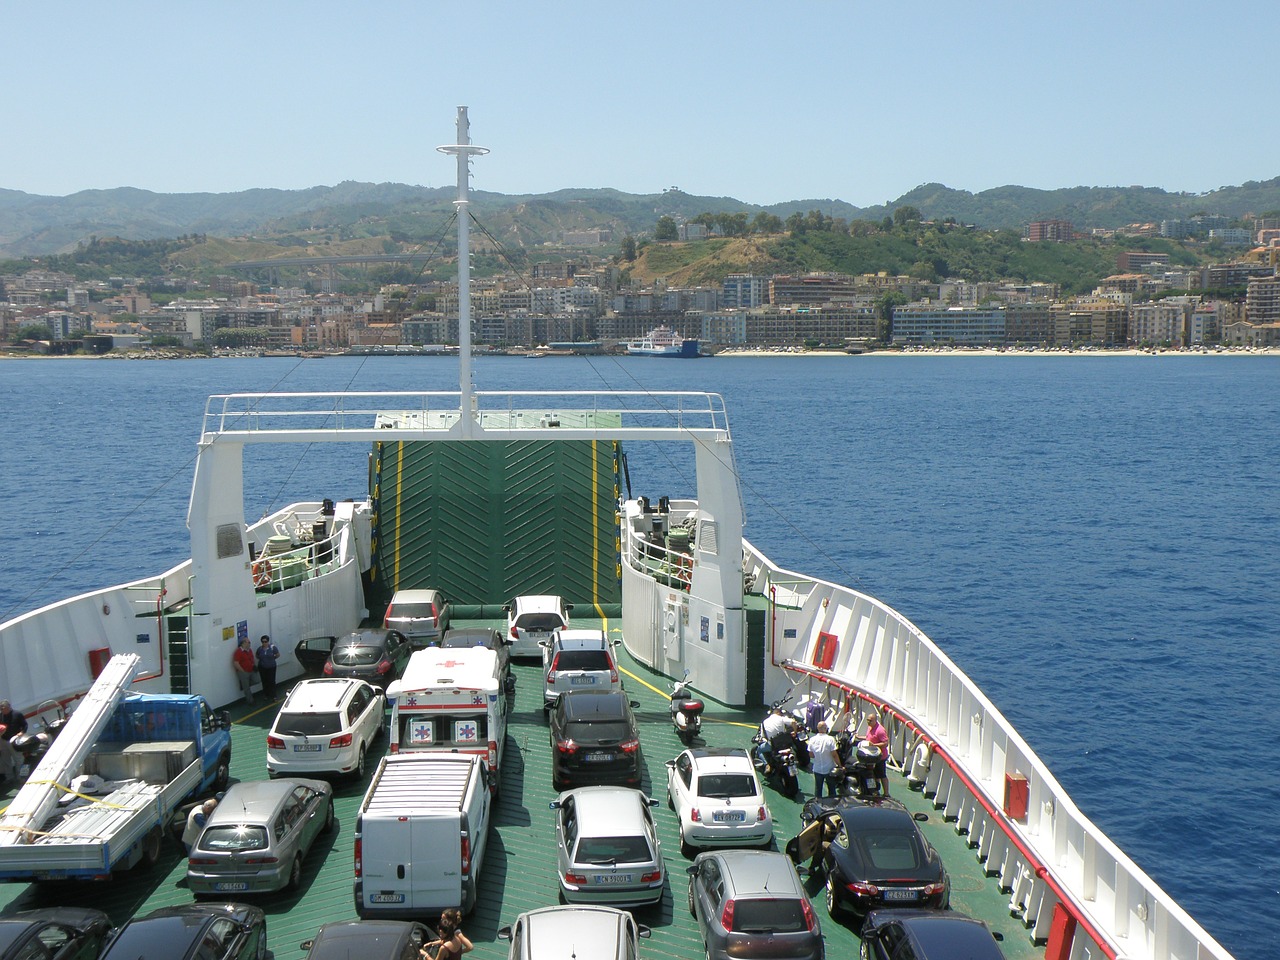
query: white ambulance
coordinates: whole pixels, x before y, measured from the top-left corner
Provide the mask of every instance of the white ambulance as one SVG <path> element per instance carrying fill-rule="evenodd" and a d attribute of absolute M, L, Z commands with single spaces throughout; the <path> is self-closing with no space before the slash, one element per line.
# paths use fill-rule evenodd
<path fill-rule="evenodd" d="M 501 768 L 509 706 L 501 664 L 495 651 L 483 647 L 457 648 L 430 647 L 413 653 L 402 676 L 391 684 L 387 692 L 391 703 L 390 752 L 394 754 L 422 751 L 479 755 L 485 758 L 496 789 Z"/>

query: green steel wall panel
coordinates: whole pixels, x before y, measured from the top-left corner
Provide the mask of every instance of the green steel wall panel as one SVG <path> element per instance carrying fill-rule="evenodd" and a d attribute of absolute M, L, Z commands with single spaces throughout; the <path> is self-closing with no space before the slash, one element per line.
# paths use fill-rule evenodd
<path fill-rule="evenodd" d="M 377 613 L 397 588 L 436 587 L 461 604 L 495 604 L 522 593 L 554 593 L 577 605 L 620 604 L 616 505 L 618 494 L 618 449 L 614 443 L 597 441 L 522 440 L 461 442 L 395 441 L 376 445 L 372 492 L 375 512 L 374 564 L 368 586 L 369 608 Z"/>

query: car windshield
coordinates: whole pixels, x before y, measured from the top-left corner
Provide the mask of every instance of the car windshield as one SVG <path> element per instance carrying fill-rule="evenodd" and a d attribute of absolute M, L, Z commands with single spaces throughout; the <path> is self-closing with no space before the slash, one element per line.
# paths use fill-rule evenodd
<path fill-rule="evenodd" d="M 299 736 L 326 735 L 337 733 L 342 729 L 342 716 L 337 713 L 286 713 L 282 712 L 276 721 L 275 730 L 276 734 Z"/>
<path fill-rule="evenodd" d="M 557 615 L 553 613 L 530 613 L 521 615 L 514 624 L 518 629 L 536 631 L 550 631 L 564 626 L 564 621 Z"/>
<path fill-rule="evenodd" d="M 757 795 L 755 778 L 749 774 L 713 774 L 700 776 L 697 782 L 697 796 L 715 798 L 749 797 Z"/>
<path fill-rule="evenodd" d="M 232 825 L 217 825 L 206 828 L 199 838 L 199 848 L 205 850 L 234 852 L 265 849 L 268 844 L 267 831 L 264 826 L 251 824 L 236 824 Z"/>
<path fill-rule="evenodd" d="M 789 933 L 807 930 L 803 909 L 797 899 L 739 899 L 734 902 L 733 923 L 733 932 Z"/>
<path fill-rule="evenodd" d="M 434 618 L 435 612 L 433 604 L 429 603 L 400 603 L 392 606 L 387 615 L 387 619 L 425 619 Z"/>
<path fill-rule="evenodd" d="M 654 858 L 645 836 L 618 836 L 616 837 L 584 837 L 579 840 L 574 862 L 596 865 L 622 863 L 651 862 Z"/>
<path fill-rule="evenodd" d="M 877 870 L 892 871 L 908 870 L 919 868 L 926 860 L 922 846 L 915 835 L 896 831 L 866 831 L 855 836 L 855 841 L 865 857 Z"/>
<path fill-rule="evenodd" d="M 331 655 L 331 659 L 335 664 L 348 665 L 357 665 L 374 664 L 381 659 L 383 651 L 379 647 L 360 645 L 348 645 L 334 648 Z"/>
<path fill-rule="evenodd" d="M 555 658 L 555 669 L 563 671 L 607 671 L 611 669 L 611 664 L 607 653 L 602 650 L 561 650 Z"/>
<path fill-rule="evenodd" d="M 592 742 L 619 741 L 629 737 L 631 733 L 627 723 L 616 721 L 575 721 L 565 725 L 564 732 L 566 738 L 588 743 Z"/>

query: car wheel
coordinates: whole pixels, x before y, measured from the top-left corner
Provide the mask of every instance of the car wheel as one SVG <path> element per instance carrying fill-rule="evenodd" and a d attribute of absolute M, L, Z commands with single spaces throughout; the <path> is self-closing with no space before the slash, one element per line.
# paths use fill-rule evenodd
<path fill-rule="evenodd" d="M 358 780 L 363 778 L 366 770 L 366 750 L 362 743 L 358 753 L 357 763 L 353 771 L 353 778 Z"/>
<path fill-rule="evenodd" d="M 667 791 L 666 798 L 667 804 L 670 809 L 674 810 L 673 798 L 669 787 Z"/>
<path fill-rule="evenodd" d="M 149 868 L 155 865 L 159 860 L 162 847 L 163 834 L 160 828 L 156 826 L 144 838 L 141 845 L 141 852 L 140 863 L 145 868 Z"/>
<path fill-rule="evenodd" d="M 842 919 L 845 912 L 843 907 L 835 891 L 836 878 L 832 872 L 828 872 L 825 887 L 825 897 L 826 905 L 829 916 L 833 919 L 838 920 Z"/>
<path fill-rule="evenodd" d="M 688 890 L 687 901 L 688 899 L 688 908 L 691 916 L 696 919 L 697 915 L 694 889 L 692 883 L 691 883 Z"/>
<path fill-rule="evenodd" d="M 695 858 L 697 854 L 697 850 L 689 844 L 687 842 L 682 831 L 680 835 L 680 850 L 682 855 L 686 858 L 691 860 Z"/>
<path fill-rule="evenodd" d="M 332 832 L 335 821 L 334 801 L 330 798 L 327 804 L 324 824 L 321 832 L 328 833 Z"/>
<path fill-rule="evenodd" d="M 217 792 L 221 792 L 225 791 L 229 783 L 229 778 L 230 752 L 221 755 L 218 760 L 214 780 L 214 787 Z"/>
<path fill-rule="evenodd" d="M 301 884 L 302 874 L 302 861 L 301 854 L 296 854 L 291 867 L 288 883 L 286 889 L 289 891 L 296 891 Z"/>

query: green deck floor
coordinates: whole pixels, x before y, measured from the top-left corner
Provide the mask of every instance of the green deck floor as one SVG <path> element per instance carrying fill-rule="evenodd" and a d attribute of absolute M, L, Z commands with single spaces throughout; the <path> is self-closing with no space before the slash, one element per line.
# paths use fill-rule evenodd
<path fill-rule="evenodd" d="M 541 706 L 541 671 L 534 662 L 516 663 L 517 691 L 505 755 L 502 788 L 481 878 L 478 905 L 464 928 L 475 944 L 475 960 L 507 957 L 507 943 L 496 939 L 497 930 L 523 911 L 557 902 L 553 824 L 548 804 L 551 799 L 549 734 Z M 301 892 L 254 899 L 268 914 L 269 945 L 280 960 L 301 960 L 299 945 L 325 922 L 355 918 L 352 890 L 354 816 L 368 783 L 343 781 L 334 783 L 338 825 L 332 834 L 320 837 L 307 859 Z M 0 885 L 2 911 L 71 903 L 90 904 L 108 912 L 118 922 L 160 906 L 191 902 L 185 883 L 185 862 L 176 843 L 169 843 L 159 863 L 149 871 L 135 871 L 103 884 Z M 930 815 L 923 827 L 946 864 L 952 880 L 952 908 L 985 920 L 1005 938 L 1001 946 L 1007 958 L 1044 957 L 1020 922 L 1008 914 L 1008 898 L 984 872 L 967 843 L 923 795 L 908 792 L 905 781 L 893 775 L 892 791 L 914 811 Z M 652 927 L 652 938 L 641 943 L 641 957 L 695 960 L 704 955 L 702 942 L 685 906 L 688 861 L 680 853 L 676 819 L 664 804 L 656 811 L 670 883 L 661 904 L 635 911 L 638 920 Z M 637 702 L 646 771 L 645 790 L 665 799 L 665 762 L 683 749 L 670 725 L 666 697 L 669 682 L 629 660 L 624 653 L 625 686 Z M 265 736 L 275 712 L 262 704 L 255 709 L 233 704 L 234 730 L 233 778 L 265 778 Z M 759 712 L 744 713 L 707 701 L 702 737 L 708 745 L 748 745 Z M 829 958 L 854 958 L 858 940 L 850 928 L 830 920 L 822 906 L 822 885 L 811 879 L 810 887 L 823 927 Z M 766 789 L 779 846 L 798 831 L 800 804 Z M 812 777 L 801 772 L 801 789 L 812 791 Z"/>

